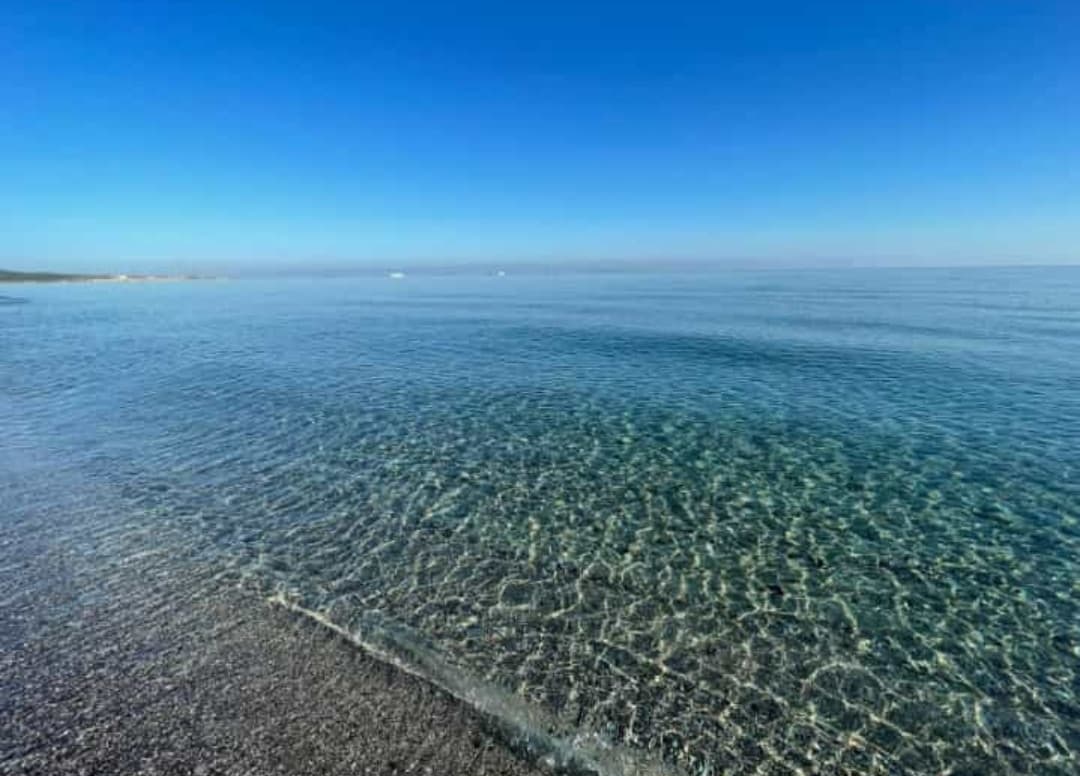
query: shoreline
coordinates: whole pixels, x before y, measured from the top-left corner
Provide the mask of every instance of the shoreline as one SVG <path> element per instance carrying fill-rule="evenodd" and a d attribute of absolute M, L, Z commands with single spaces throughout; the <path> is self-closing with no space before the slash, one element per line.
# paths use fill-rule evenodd
<path fill-rule="evenodd" d="M 210 774 L 437 774 L 538 776 L 552 771 L 516 752 L 491 720 L 430 683 L 375 658 L 340 636 L 242 586 L 200 564 L 178 564 L 164 547 L 89 559 L 72 548 L 80 542 L 30 539 L 23 533 L 23 541 L 5 541 L 5 567 L 0 578 L 0 699 L 0 774 L 162 773 Z"/>
<path fill-rule="evenodd" d="M 143 276 L 108 276 L 104 277 L 70 278 L 46 279 L 16 279 L 0 277 L 0 284 L 16 285 L 106 284 L 170 283 L 208 281 L 215 281 L 225 279 L 218 277 Z"/>
<path fill-rule="evenodd" d="M 88 274 L 45 272 L 29 272 L 0 270 L 0 284 L 21 284 L 111 283 L 183 282 L 181 281 L 219 280 L 224 278 L 216 276 L 188 275 L 175 275 L 117 274 Z"/>

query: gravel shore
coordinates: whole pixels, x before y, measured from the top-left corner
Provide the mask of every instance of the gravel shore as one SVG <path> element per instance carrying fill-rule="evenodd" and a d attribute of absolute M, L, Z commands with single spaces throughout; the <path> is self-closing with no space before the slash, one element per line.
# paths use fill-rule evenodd
<path fill-rule="evenodd" d="M 58 538 L 46 525 L 35 531 L 16 519 L 0 527 L 0 774 L 356 774 L 542 774 L 548 770 L 515 755 L 482 716 L 426 682 L 372 658 L 337 635 L 224 578 L 212 579 L 191 558 L 179 563 L 166 552 L 132 551 L 133 542 L 123 541 L 123 555 L 102 559 L 119 548 L 71 535 Z"/>

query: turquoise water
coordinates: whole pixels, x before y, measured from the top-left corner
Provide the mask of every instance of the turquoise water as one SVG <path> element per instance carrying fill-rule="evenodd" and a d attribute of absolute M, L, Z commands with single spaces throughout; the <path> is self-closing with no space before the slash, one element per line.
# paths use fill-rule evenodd
<path fill-rule="evenodd" d="M 217 564 L 488 709 L 609 773 L 1076 773 L 1080 748 L 1080 268 L 1040 269 L 553 275 L 245 280 L 212 283 L 17 287 L 0 300 L 0 414 L 8 479 L 24 471 L 79 503 L 79 519 L 134 531 L 164 527 Z M 24 520 L 49 504 L 22 498 L 6 506 Z"/>

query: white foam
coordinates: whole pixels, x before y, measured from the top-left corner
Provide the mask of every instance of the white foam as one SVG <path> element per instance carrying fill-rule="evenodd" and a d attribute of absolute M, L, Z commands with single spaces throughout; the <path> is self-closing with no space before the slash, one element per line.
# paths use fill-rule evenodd
<path fill-rule="evenodd" d="M 615 744 L 594 731 L 569 729 L 545 710 L 497 686 L 471 676 L 449 664 L 405 628 L 374 613 L 366 614 L 359 628 L 350 631 L 333 622 L 323 613 L 309 609 L 279 591 L 270 601 L 331 630 L 376 658 L 429 682 L 498 723 L 516 746 L 522 746 L 544 764 L 557 770 L 606 776 L 679 776 L 682 772 L 645 752 L 637 752 Z"/>

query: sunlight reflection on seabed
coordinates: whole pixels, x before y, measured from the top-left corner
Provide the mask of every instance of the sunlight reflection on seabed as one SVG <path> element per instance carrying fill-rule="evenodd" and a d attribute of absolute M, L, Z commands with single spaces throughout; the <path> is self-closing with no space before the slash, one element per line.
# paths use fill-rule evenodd
<path fill-rule="evenodd" d="M 158 290 L 153 304 L 85 302 L 79 290 L 58 292 L 55 305 L 23 304 L 22 345 L 3 379 L 19 404 L 0 405 L 11 438 L 39 441 L 116 495 L 109 507 L 85 505 L 132 530 L 160 530 L 292 607 L 500 719 L 513 737 L 556 763 L 607 773 L 1069 773 L 1076 768 L 1080 675 L 1080 498 L 1070 475 L 1080 445 L 1078 394 L 1068 389 L 1080 356 L 1080 317 L 1042 285 L 1027 295 L 1004 283 L 912 278 L 887 295 L 830 277 L 773 275 L 691 281 L 621 278 L 598 286 L 498 282 L 499 294 L 465 280 L 345 285 L 334 283 Z M 88 325 L 96 332 L 92 346 L 71 334 Z"/>

